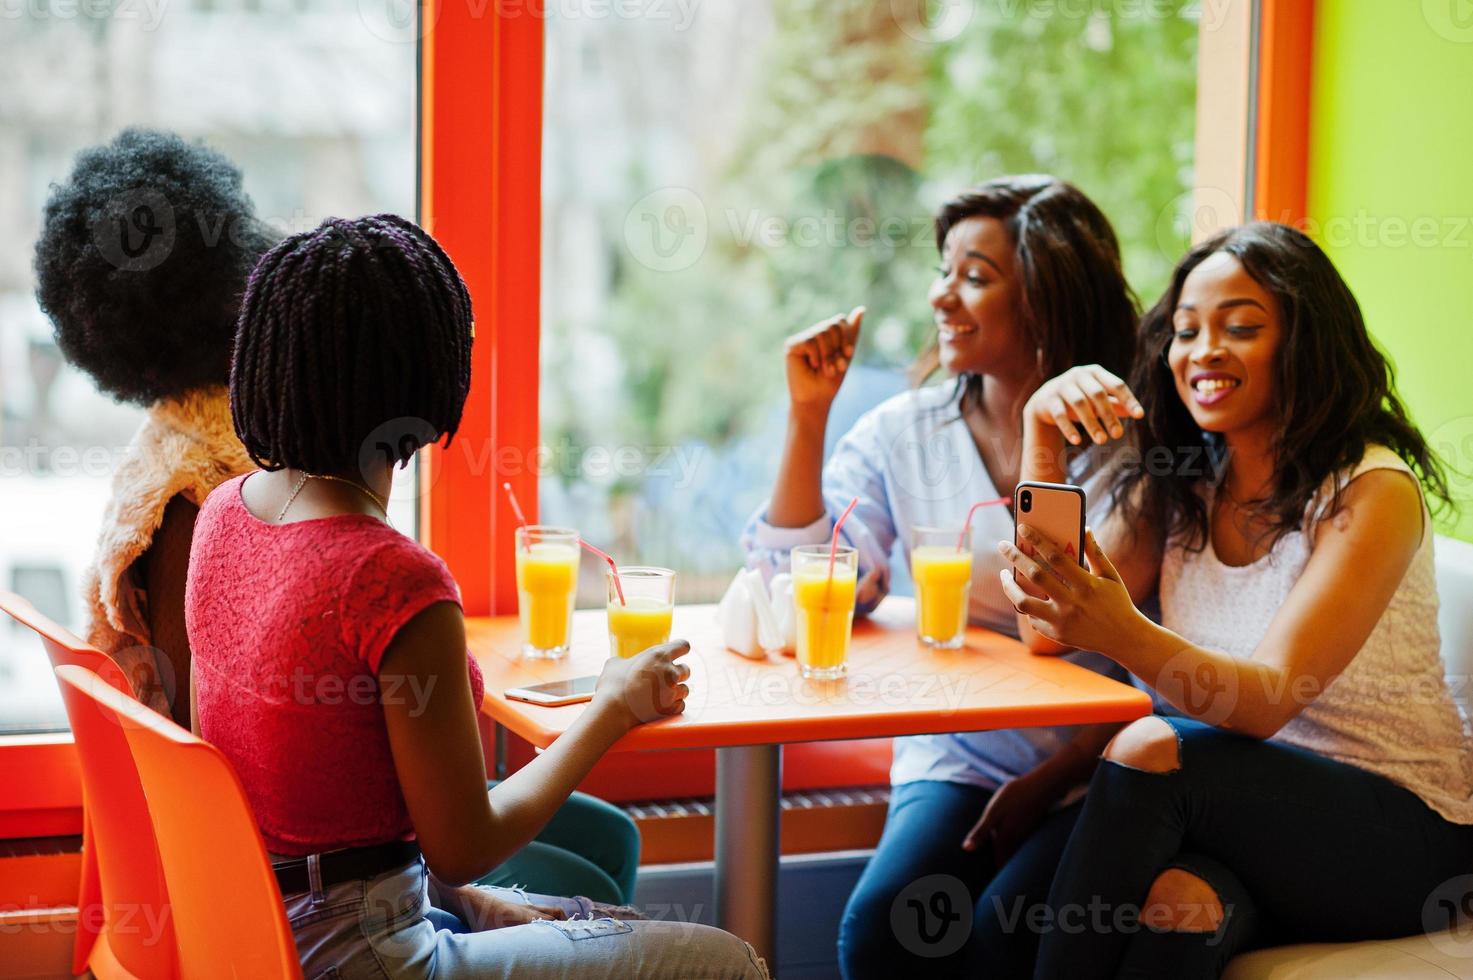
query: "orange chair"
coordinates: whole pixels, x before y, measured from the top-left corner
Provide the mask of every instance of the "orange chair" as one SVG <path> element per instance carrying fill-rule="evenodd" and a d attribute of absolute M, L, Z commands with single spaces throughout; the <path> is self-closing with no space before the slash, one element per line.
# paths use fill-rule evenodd
<path fill-rule="evenodd" d="M 156 842 L 172 911 L 172 933 L 177 949 L 177 970 L 148 976 L 177 977 L 187 980 L 239 977 L 255 980 L 300 980 L 302 972 L 284 906 L 265 848 L 237 775 L 218 750 L 81 667 L 63 666 L 56 669 L 65 695 L 80 709 L 84 700 L 94 716 L 105 719 L 131 752 L 129 771 L 135 772 L 148 805 L 143 829 L 136 832 Z M 118 777 L 111 782 L 129 822 L 135 821 L 131 794 Z M 98 826 L 112 822 L 114 797 L 99 798 Z M 105 845 L 100 852 L 105 882 L 111 855 Z M 83 745 L 84 758 L 93 749 Z"/>
<path fill-rule="evenodd" d="M 123 727 L 114 713 L 103 710 L 91 695 L 93 684 L 121 702 L 133 700 L 84 667 L 66 664 L 56 669 L 60 678 L 80 677 L 89 682 L 87 695 L 74 684 L 62 683 L 61 691 L 73 733 L 82 777 L 84 806 L 88 814 L 101 891 L 101 928 L 85 964 L 99 980 L 172 977 L 176 972 L 174 925 L 166 883 L 146 799 Z M 83 923 L 93 914 L 90 908 L 78 911 Z"/>
<path fill-rule="evenodd" d="M 121 667 L 106 654 L 89 645 L 66 629 L 43 615 L 27 600 L 16 594 L 0 591 L 0 609 L 38 634 L 53 666 L 72 665 L 82 666 L 102 676 L 121 691 L 131 694 L 132 689 Z M 104 909 L 90 816 L 84 809 L 83 848 L 78 899 L 78 924 L 72 968 L 73 974 L 84 973 L 97 938 L 106 929 L 105 917 L 98 913 Z"/>

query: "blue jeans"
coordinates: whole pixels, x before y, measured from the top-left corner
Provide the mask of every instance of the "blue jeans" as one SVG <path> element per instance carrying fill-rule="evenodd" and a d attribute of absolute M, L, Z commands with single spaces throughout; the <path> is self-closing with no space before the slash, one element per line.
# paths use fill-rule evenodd
<path fill-rule="evenodd" d="M 574 792 L 534 840 L 481 879 L 478 884 L 507 888 L 524 887 L 536 893 L 563 896 L 584 896 L 605 904 L 626 905 L 633 903 L 641 847 L 640 836 L 634 821 L 620 808 L 588 794 Z"/>
<path fill-rule="evenodd" d="M 1031 977 L 1037 934 L 1019 926 L 1022 911 L 1044 900 L 1062 850 L 1081 808 L 1079 804 L 1052 812 L 1000 869 L 985 849 L 962 851 L 961 842 L 984 811 L 992 791 L 969 785 L 937 781 L 919 781 L 894 786 L 883 835 L 845 908 L 838 939 L 840 968 L 845 978 L 935 976 Z"/>
<path fill-rule="evenodd" d="M 550 920 L 477 932 L 466 932 L 458 920 L 432 909 L 427 895 L 427 872 L 418 858 L 406 866 L 371 879 L 344 882 L 319 891 L 283 896 L 306 980 L 452 980 L 490 978 L 545 980 L 556 978 L 683 980 L 694 977 L 767 980 L 767 970 L 748 944 L 727 932 L 693 923 L 648 920 L 622 921 L 610 918 Z M 502 898 L 574 910 L 566 900 L 499 889 Z"/>
<path fill-rule="evenodd" d="M 1164 718 L 1178 734 L 1180 768 L 1165 773 L 1144 771 L 1106 760 L 1100 763 L 1049 893 L 1036 973 L 1039 978 L 1216 977 L 1237 950 L 1269 944 L 1346 941 L 1407 936 L 1451 924 L 1424 918 L 1439 898 L 1473 870 L 1473 827 L 1449 823 L 1409 791 L 1380 776 L 1300 748 L 1235 735 L 1190 719 Z M 1157 932 L 1139 925 L 1138 911 L 1158 873 L 1177 866 L 1195 873 L 1217 891 L 1226 916 L 1217 932 Z M 1446 897 L 1465 901 L 1466 887 Z"/>

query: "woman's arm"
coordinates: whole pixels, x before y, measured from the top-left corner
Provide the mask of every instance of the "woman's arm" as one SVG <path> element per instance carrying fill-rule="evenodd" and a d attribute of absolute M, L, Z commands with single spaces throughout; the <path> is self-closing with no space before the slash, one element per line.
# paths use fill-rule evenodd
<path fill-rule="evenodd" d="M 1146 681 L 1188 716 L 1254 737 L 1269 738 L 1310 704 L 1349 665 L 1385 612 L 1420 545 L 1423 532 L 1422 497 L 1416 484 L 1403 473 L 1378 469 L 1353 480 L 1343 493 L 1340 511 L 1316 526 L 1312 556 L 1250 659 L 1241 659 L 1194 644 L 1149 620 L 1134 608 L 1120 575 L 1091 534 L 1087 538 L 1088 573 L 1064 557 L 1058 544 L 1036 536 L 1033 559 L 1006 544 L 1002 550 L 1020 572 L 1049 596 L 1039 600 L 1023 593 L 1004 571 L 1003 588 L 1018 609 L 1039 622 L 1058 641 L 1101 651 Z"/>
<path fill-rule="evenodd" d="M 1024 408 L 1024 442 L 1020 481 L 1068 483 L 1067 446 L 1082 446 L 1087 439 L 1099 446 L 1125 437 L 1124 419 L 1141 419 L 1144 409 L 1124 381 L 1096 364 L 1074 368 L 1040 386 Z M 1101 537 L 1117 565 L 1133 600 L 1138 604 L 1154 594 L 1159 573 L 1162 543 L 1156 528 L 1130 528 L 1113 512 L 1101 527 Z M 1018 616 L 1019 634 L 1034 653 L 1059 654 L 1072 648 L 1043 636 L 1021 612 Z"/>
<path fill-rule="evenodd" d="M 1049 810 L 1075 788 L 1088 782 L 1107 743 L 1124 725 L 1117 723 L 1082 726 L 1071 740 L 1029 772 L 1016 777 L 999 787 L 989 800 L 980 818 L 961 843 L 965 851 L 989 846 L 996 866 L 1000 868 L 1040 823 Z"/>
<path fill-rule="evenodd" d="M 380 690 L 399 693 L 382 699 L 395 768 L 427 865 L 441 883 L 452 886 L 472 881 L 497 866 L 536 835 L 609 747 L 636 724 L 683 711 L 689 668 L 673 661 L 690 649 L 683 642 L 664 644 L 629 660 L 609 659 L 601 675 L 595 698 L 555 743 L 487 794 L 485 765 L 468 675 L 463 615 L 456 605 L 442 601 L 422 611 L 397 633 L 385 653 L 379 670 Z"/>
<path fill-rule="evenodd" d="M 839 375 L 824 377 L 822 367 L 813 367 L 805 358 L 820 356 L 809 348 L 832 331 L 842 345 L 846 323 L 857 333 L 862 307 L 847 320 L 841 317 L 813 328 L 824 331 L 812 337 L 812 329 L 789 340 L 789 386 L 793 399 L 783 462 L 773 496 L 766 509 L 754 515 L 743 532 L 742 543 L 751 556 L 749 564 L 763 569 L 767 575 L 786 570 L 791 548 L 804 544 L 826 544 L 832 529 L 831 508 L 842 509 L 852 497 L 860 501 L 844 527 L 844 538 L 859 551 L 857 615 L 864 615 L 875 608 L 889 591 L 889 558 L 897 532 L 886 485 L 883 454 L 887 448 L 874 414 L 864 416 L 838 443 L 827 465 L 823 465 L 824 432 L 832 393 L 837 392 L 847 361 L 843 346 L 829 348 L 831 356 L 840 358 Z M 814 408 L 813 399 L 802 395 L 806 386 L 828 385 L 829 391 Z"/>
<path fill-rule="evenodd" d="M 199 512 L 199 508 L 177 494 L 166 505 L 161 523 L 143 559 L 144 585 L 147 597 L 147 613 L 152 644 L 158 652 L 159 667 L 167 676 L 161 679 L 175 722 L 185 727 L 191 726 L 191 654 L 185 620 L 185 592 L 194 525 Z"/>
<path fill-rule="evenodd" d="M 790 400 L 787 433 L 774 489 L 767 511 L 767 522 L 778 528 L 804 527 L 818 520 L 824 513 L 821 481 L 825 432 L 829 411 L 851 363 L 864 313 L 863 307 L 858 307 L 847 317 L 837 315 L 787 339 L 785 347 L 785 367 Z"/>

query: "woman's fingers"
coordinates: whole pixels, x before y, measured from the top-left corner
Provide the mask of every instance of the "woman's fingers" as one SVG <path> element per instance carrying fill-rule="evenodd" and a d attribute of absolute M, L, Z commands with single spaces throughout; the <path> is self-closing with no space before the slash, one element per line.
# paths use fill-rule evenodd
<path fill-rule="evenodd" d="M 845 356 L 852 359 L 857 344 L 862 322 L 867 311 L 865 307 L 861 305 L 854 308 L 846 319 L 843 325 L 843 339 Z"/>
<path fill-rule="evenodd" d="M 1118 439 L 1124 435 L 1124 429 L 1117 416 L 1117 408 L 1105 386 L 1092 375 L 1085 375 L 1080 378 L 1079 387 L 1081 391 L 1088 400 L 1102 426 L 1106 429 L 1111 437 Z"/>
<path fill-rule="evenodd" d="M 1093 373 L 1096 378 L 1112 396 L 1120 409 L 1123 409 L 1126 414 L 1136 419 L 1143 418 L 1145 413 L 1143 407 L 1125 381 L 1106 369 L 1096 367 Z"/>
<path fill-rule="evenodd" d="M 1033 560 L 1057 576 L 1072 590 L 1084 582 L 1088 573 L 1078 564 L 1078 556 L 1070 553 L 1072 549 L 1066 549 L 1038 530 L 1028 525 L 1019 525 L 1018 530 L 1019 537 L 1032 551 Z"/>
<path fill-rule="evenodd" d="M 1097 444 L 1104 444 L 1109 437 L 1096 412 L 1094 405 L 1078 383 L 1072 381 L 1062 387 L 1061 395 L 1069 407 L 1071 413 L 1083 427 L 1091 440 Z"/>
<path fill-rule="evenodd" d="M 1053 608 L 1049 601 L 1031 596 L 1020 588 L 1014 580 L 1012 569 L 1001 569 L 999 574 L 1003 592 L 1010 602 L 1019 613 L 1032 618 L 1047 621 Z"/>
<path fill-rule="evenodd" d="M 1019 575 L 1050 598 L 1057 598 L 1067 594 L 1068 590 L 1060 579 L 1050 572 L 1049 568 L 1040 561 L 1030 557 L 1009 542 L 1000 542 L 999 552 L 1012 564 Z"/>
<path fill-rule="evenodd" d="M 1093 573 L 1098 576 L 1123 584 L 1123 580 L 1116 568 L 1098 543 L 1092 529 L 1087 527 L 1086 531 L 1085 544 L 1086 555 Z"/>
<path fill-rule="evenodd" d="M 1062 398 L 1055 396 L 1046 404 L 1046 409 L 1054 423 L 1071 445 L 1079 445 L 1082 440 L 1078 433 L 1078 428 L 1071 419 L 1068 408 Z"/>

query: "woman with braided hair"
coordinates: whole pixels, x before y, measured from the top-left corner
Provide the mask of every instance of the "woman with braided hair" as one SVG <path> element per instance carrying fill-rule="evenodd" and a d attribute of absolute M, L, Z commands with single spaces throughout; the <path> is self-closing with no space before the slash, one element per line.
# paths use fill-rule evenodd
<path fill-rule="evenodd" d="M 670 642 L 606 665 L 591 706 L 556 744 L 488 793 L 476 714 L 484 686 L 468 652 L 457 586 L 441 560 L 388 525 L 385 505 L 393 470 L 424 446 L 454 437 L 469 388 L 472 315 L 469 294 L 449 258 L 429 236 L 402 217 L 380 215 L 349 221 L 334 218 L 271 249 L 253 271 L 242 305 L 231 375 L 231 403 L 236 432 L 262 471 L 224 483 L 201 508 L 191 559 L 185 611 L 196 664 L 195 705 L 199 732 L 223 751 L 237 769 L 274 863 L 306 975 L 421 977 L 766 977 L 765 968 L 746 943 L 720 930 L 687 923 L 650 921 L 587 903 L 467 884 L 502 863 L 543 829 L 606 749 L 635 725 L 684 710 L 689 670 L 678 661 L 689 646 Z"/>
<path fill-rule="evenodd" d="M 232 422 L 227 385 L 241 299 L 253 266 L 280 238 L 256 213 L 237 165 L 210 147 L 164 131 L 129 128 L 107 143 L 80 152 L 67 179 L 51 189 L 35 251 L 37 301 L 53 323 L 57 343 L 68 361 L 88 374 L 105 394 L 147 408 L 147 415 L 116 473 L 96 552 L 84 581 L 90 612 L 87 640 L 123 665 L 139 698 L 186 727 L 190 722 L 191 651 L 185 624 L 185 582 L 198 508 L 217 485 L 257 468 Z M 583 895 L 607 904 L 631 902 L 640 851 L 639 831 L 622 809 L 577 792 L 534 842 L 482 880 L 487 884 L 526 884 L 540 892 Z M 298 290 L 291 302 L 314 317 L 319 311 L 301 292 L 312 280 L 293 260 L 281 282 Z M 384 304 L 407 302 L 414 284 L 401 279 L 369 283 Z M 443 417 L 465 378 L 430 378 L 442 402 L 429 404 Z M 398 360 L 410 357 L 407 331 L 387 337 Z M 347 293 L 325 298 L 346 325 Z M 341 349 L 336 363 L 362 368 L 361 358 Z M 446 269 L 421 264 L 415 275 L 446 275 Z M 399 448 L 418 444 L 407 433 L 395 435 L 397 458 Z M 297 435 L 286 431 L 268 438 L 289 441 Z M 436 323 L 454 322 L 443 309 Z M 322 369 L 314 359 L 303 370 Z"/>

